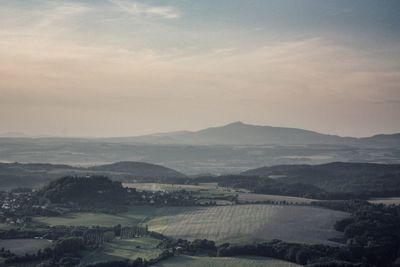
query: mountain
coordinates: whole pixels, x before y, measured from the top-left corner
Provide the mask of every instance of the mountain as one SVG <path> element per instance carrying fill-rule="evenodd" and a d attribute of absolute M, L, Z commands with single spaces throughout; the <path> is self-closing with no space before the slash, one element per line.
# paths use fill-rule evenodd
<path fill-rule="evenodd" d="M 113 164 L 95 166 L 86 168 L 67 165 L 57 164 L 29 163 L 25 164 L 21 163 L 0 163 L 0 190 L 6 190 L 18 187 L 26 187 L 37 188 L 51 181 L 64 176 L 106 176 L 116 180 L 129 182 L 133 180 L 146 181 L 161 181 L 165 180 L 174 181 L 184 178 L 185 175 L 172 169 L 158 165 L 141 162 L 118 162 Z"/>
<path fill-rule="evenodd" d="M 200 145 L 319 145 L 323 144 L 328 145 L 359 145 L 378 146 L 382 145 L 387 146 L 400 146 L 400 134 L 386 135 L 378 135 L 371 137 L 364 138 L 344 137 L 335 135 L 323 134 L 316 132 L 302 129 L 279 127 L 251 125 L 240 122 L 235 122 L 224 126 L 208 128 L 203 130 L 193 132 L 187 131 L 158 134 L 149 135 L 134 137 L 110 138 L 104 139 L 111 142 L 149 143 L 156 144 L 177 144 Z"/>

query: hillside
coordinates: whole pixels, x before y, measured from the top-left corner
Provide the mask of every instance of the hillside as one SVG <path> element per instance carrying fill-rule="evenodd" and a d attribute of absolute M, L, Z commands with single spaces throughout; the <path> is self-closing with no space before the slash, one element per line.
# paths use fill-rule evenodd
<path fill-rule="evenodd" d="M 125 173 L 131 176 L 151 178 L 159 178 L 157 177 L 168 178 L 185 177 L 185 175 L 174 170 L 163 166 L 141 162 L 132 162 L 127 161 L 123 162 L 119 162 L 111 164 L 105 165 L 101 165 L 88 168 L 88 170 L 98 171 L 105 172 L 110 172 Z"/>
<path fill-rule="evenodd" d="M 385 192 L 392 194 L 399 192 L 400 186 L 400 164 L 382 164 L 360 163 L 351 163 L 335 162 L 321 165 L 282 165 L 269 167 L 265 167 L 249 170 L 241 173 L 241 175 L 273 178 L 280 182 L 292 184 L 297 183 L 308 184 L 316 186 L 324 190 L 332 192 Z"/>

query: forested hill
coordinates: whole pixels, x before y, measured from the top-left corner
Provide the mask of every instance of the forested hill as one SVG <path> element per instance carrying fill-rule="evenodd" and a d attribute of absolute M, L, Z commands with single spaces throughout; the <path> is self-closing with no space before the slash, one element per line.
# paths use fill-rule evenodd
<path fill-rule="evenodd" d="M 289 184 L 298 183 L 314 185 L 324 190 L 332 192 L 371 192 L 375 191 L 384 192 L 400 192 L 400 164 L 382 164 L 360 163 L 349 163 L 335 162 L 333 163 L 318 165 L 283 165 L 268 167 L 264 167 L 250 170 L 240 173 L 244 176 L 252 176 L 273 178 L 280 182 Z"/>
<path fill-rule="evenodd" d="M 185 177 L 185 175 L 179 172 L 169 168 L 159 165 L 152 164 L 141 162 L 137 162 L 126 161 L 105 165 L 101 165 L 88 168 L 89 170 L 111 172 L 128 173 L 128 174 L 140 177 L 140 176 L 145 177 Z"/>
<path fill-rule="evenodd" d="M 69 177 L 67 176 L 53 181 L 48 185 L 44 187 L 37 192 L 38 196 L 48 199 L 53 203 L 67 203 L 71 202 L 80 204 L 81 205 L 89 205 L 94 206 L 98 205 L 102 206 L 106 205 L 122 205 L 126 204 L 126 191 L 122 186 L 120 182 L 112 181 L 106 177 L 100 177 L 102 176 L 88 178 L 74 177 Z"/>

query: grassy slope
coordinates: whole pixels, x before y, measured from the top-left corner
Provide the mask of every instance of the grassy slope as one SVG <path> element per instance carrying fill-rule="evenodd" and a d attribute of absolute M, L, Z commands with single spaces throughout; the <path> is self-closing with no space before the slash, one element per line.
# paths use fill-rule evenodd
<path fill-rule="evenodd" d="M 222 242 L 250 242 L 259 240 L 280 239 L 295 242 L 318 243 L 331 243 L 326 239 L 340 236 L 340 233 L 333 230 L 334 222 L 347 216 L 346 213 L 314 207 L 296 206 L 261 205 L 239 205 L 235 206 L 195 207 L 135 207 L 129 212 L 116 215 L 88 213 L 75 214 L 69 217 L 55 217 L 37 218 L 36 220 L 53 225 L 91 225 L 110 226 L 118 224 L 125 225 L 131 225 L 135 223 L 142 222 L 148 225 L 150 230 L 160 232 L 168 236 L 187 239 L 205 238 Z"/>
<path fill-rule="evenodd" d="M 300 266 L 295 264 L 283 261 L 273 259 L 265 258 L 221 258 L 201 257 L 179 256 L 178 257 L 174 257 L 167 260 L 154 265 L 154 267 L 184 267 L 188 266 L 193 267 L 243 267 L 247 266 L 258 267 L 291 267 Z"/>

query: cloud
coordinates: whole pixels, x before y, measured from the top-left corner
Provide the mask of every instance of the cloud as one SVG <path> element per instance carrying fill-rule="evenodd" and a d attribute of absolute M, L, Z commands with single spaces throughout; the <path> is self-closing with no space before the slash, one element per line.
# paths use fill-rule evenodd
<path fill-rule="evenodd" d="M 110 2 L 118 6 L 122 10 L 126 12 L 131 15 L 145 17 L 153 17 L 167 19 L 176 19 L 181 16 L 179 12 L 174 7 L 168 6 L 152 6 L 140 3 L 130 1 L 122 0 L 110 0 Z"/>

